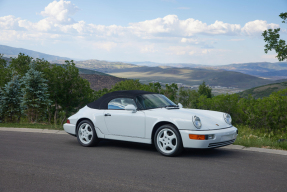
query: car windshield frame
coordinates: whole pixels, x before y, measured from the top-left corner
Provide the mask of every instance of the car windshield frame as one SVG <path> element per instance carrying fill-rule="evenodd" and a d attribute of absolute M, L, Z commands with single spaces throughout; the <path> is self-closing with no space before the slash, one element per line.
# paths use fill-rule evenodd
<path fill-rule="evenodd" d="M 142 109 L 146 110 L 151 109 L 159 108 L 172 107 L 178 107 L 175 103 L 170 100 L 165 96 L 161 94 L 144 94 L 136 97 L 137 102 L 136 103 L 140 105 Z"/>

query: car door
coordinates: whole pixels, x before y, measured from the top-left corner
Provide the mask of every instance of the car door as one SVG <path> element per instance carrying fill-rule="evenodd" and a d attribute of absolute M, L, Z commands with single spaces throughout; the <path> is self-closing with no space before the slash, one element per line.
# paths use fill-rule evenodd
<path fill-rule="evenodd" d="M 128 136 L 131 137 L 137 137 L 144 138 L 145 134 L 145 115 L 143 111 L 136 111 L 136 112 L 125 110 L 125 106 L 133 104 L 136 108 L 136 105 L 133 99 L 129 98 L 115 98 L 108 103 L 108 110 L 105 110 L 104 115 L 105 122 L 110 135 Z"/>

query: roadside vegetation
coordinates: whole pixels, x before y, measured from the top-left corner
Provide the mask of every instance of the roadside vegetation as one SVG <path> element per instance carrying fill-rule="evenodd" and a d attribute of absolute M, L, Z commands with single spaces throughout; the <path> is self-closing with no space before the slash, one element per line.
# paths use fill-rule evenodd
<path fill-rule="evenodd" d="M 241 145 L 247 147 L 255 147 L 271 149 L 276 149 L 287 150 L 287 133 L 285 132 L 267 132 L 263 129 L 251 129 L 250 127 L 243 125 L 238 125 L 237 128 L 239 129 L 239 133 L 237 138 L 234 144 L 237 145 Z"/>

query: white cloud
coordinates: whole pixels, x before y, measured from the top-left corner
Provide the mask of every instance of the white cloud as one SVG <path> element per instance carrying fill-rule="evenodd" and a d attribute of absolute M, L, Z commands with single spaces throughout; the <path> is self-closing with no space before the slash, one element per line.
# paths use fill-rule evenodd
<path fill-rule="evenodd" d="M 199 41 L 197 39 L 189 38 L 182 38 L 181 41 L 183 43 L 188 43 L 199 44 Z"/>
<path fill-rule="evenodd" d="M 0 30 L 3 29 L 1 30 L 6 29 L 4 30 L 8 29 L 12 30 L 14 29 L 18 29 L 19 27 L 18 23 L 20 19 L 21 18 L 17 18 L 11 15 L 7 15 L 9 16 L 0 17 Z"/>
<path fill-rule="evenodd" d="M 154 53 L 158 51 L 157 49 L 156 51 L 155 44 L 148 44 L 150 45 L 145 45 L 140 48 L 140 52 L 143 53 Z"/>
<path fill-rule="evenodd" d="M 209 25 L 198 20 L 191 18 L 184 20 L 180 20 L 177 15 L 168 15 L 164 17 L 155 19 L 143 21 L 144 22 L 132 23 L 130 24 L 131 28 L 137 35 L 142 36 L 149 34 L 161 34 L 159 33 L 166 34 L 176 36 L 184 36 L 188 37 L 197 34 L 209 34 L 213 35 L 226 34 L 235 35 L 240 33 L 241 29 L 240 24 L 231 24 L 225 23 L 221 21 L 217 21 L 213 24 Z"/>
<path fill-rule="evenodd" d="M 45 10 L 40 13 L 41 15 L 49 18 L 49 19 L 59 23 L 74 23 L 74 21 L 70 16 L 74 15 L 79 9 L 77 6 L 73 4 L 69 1 L 59 0 L 61 1 L 54 1 L 51 3 L 46 7 L 45 6 Z"/>
<path fill-rule="evenodd" d="M 113 42 L 97 42 L 93 44 L 94 46 L 94 48 L 101 49 L 105 49 L 103 50 L 109 51 L 117 46 L 117 43 Z"/>
<path fill-rule="evenodd" d="M 275 23 L 268 24 L 267 21 L 259 20 L 254 20 L 256 21 L 251 21 L 245 24 L 245 26 L 241 29 L 243 34 L 251 36 L 257 35 L 261 35 L 263 31 L 267 29 L 272 29 L 277 28 L 280 26 L 277 24 L 273 24 Z"/>
<path fill-rule="evenodd" d="M 191 55 L 195 54 L 195 51 L 191 51 L 190 50 L 189 55 Z"/>

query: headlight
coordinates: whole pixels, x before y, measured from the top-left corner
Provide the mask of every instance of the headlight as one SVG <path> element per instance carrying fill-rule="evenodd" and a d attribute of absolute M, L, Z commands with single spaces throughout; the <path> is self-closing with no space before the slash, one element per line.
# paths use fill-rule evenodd
<path fill-rule="evenodd" d="M 223 116 L 226 123 L 231 125 L 232 121 L 232 119 L 230 115 L 225 113 L 224 112 Z"/>
<path fill-rule="evenodd" d="M 196 128 L 200 129 L 202 125 L 201 122 L 200 118 L 196 116 L 193 116 L 193 123 Z"/>

